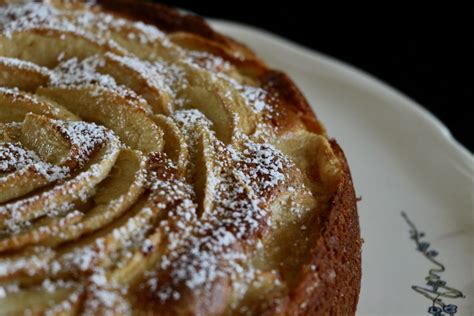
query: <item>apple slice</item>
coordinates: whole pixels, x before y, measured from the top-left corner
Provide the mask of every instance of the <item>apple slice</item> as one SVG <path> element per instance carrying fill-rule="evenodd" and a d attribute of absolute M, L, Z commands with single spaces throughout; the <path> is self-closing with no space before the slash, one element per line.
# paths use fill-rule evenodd
<path fill-rule="evenodd" d="M 133 21 L 119 17 L 115 15 L 99 12 L 92 15 L 87 11 L 68 10 L 57 12 L 59 19 L 66 20 L 77 28 L 90 34 L 98 34 L 99 37 L 114 41 L 123 48 L 142 59 L 150 60 L 159 57 L 167 59 L 174 58 L 181 53 L 180 48 L 173 44 L 164 33 L 157 28 L 151 25 Z"/>
<path fill-rule="evenodd" d="M 44 215 L 56 209 L 73 202 L 91 196 L 95 191 L 96 185 L 104 179 L 108 175 L 118 156 L 120 151 L 120 144 L 118 140 L 109 134 L 108 141 L 104 147 L 97 152 L 88 163 L 85 169 L 71 179 L 52 188 L 33 196 L 0 206 L 0 228 L 9 227 L 14 229 L 20 224 Z M 92 128 L 98 128 L 97 126 Z"/>
<path fill-rule="evenodd" d="M 230 108 L 219 95 L 202 87 L 190 87 L 185 91 L 183 91 L 184 98 L 186 99 L 186 107 L 196 109 L 203 113 L 213 124 L 214 131 L 216 132 L 218 138 L 226 144 L 231 143 L 233 134 L 235 133 L 236 125 L 236 119 L 232 114 Z"/>
<path fill-rule="evenodd" d="M 215 146 L 215 137 L 207 131 L 201 130 L 198 135 L 196 150 L 194 154 L 193 179 L 193 186 L 196 193 L 196 199 L 198 206 L 198 215 L 211 212 L 215 201 L 215 187 L 218 181 L 216 178 L 220 173 L 221 166 L 215 162 L 217 158 L 214 146 Z"/>
<path fill-rule="evenodd" d="M 28 245 L 33 245 L 39 243 L 43 240 L 53 235 L 60 234 L 62 229 L 69 226 L 79 222 L 83 218 L 84 214 L 78 211 L 72 211 L 60 218 L 56 218 L 44 217 L 25 229 L 20 229 L 19 233 L 16 232 L 5 237 L 0 238 L 0 251 L 15 250 L 20 249 Z"/>
<path fill-rule="evenodd" d="M 287 133 L 279 142 L 277 146 L 283 153 L 291 158 L 297 166 L 306 176 L 311 181 L 306 181 L 308 185 L 317 197 L 322 192 L 326 192 L 325 195 L 331 196 L 336 189 L 340 179 L 341 171 L 339 159 L 335 155 L 327 139 L 317 134 L 302 130 L 295 133 Z M 317 157 L 316 161 L 313 160 Z"/>
<path fill-rule="evenodd" d="M 74 169 L 85 164 L 92 154 L 106 141 L 107 135 L 105 131 L 90 124 L 85 124 L 80 122 L 70 123 L 52 120 L 44 116 L 28 113 L 23 122 L 17 140 L 22 143 L 3 143 L 0 147 L 0 160 L 4 165 L 12 167 L 11 170 L 0 170 L 0 174 L 6 172 L 6 176 L 0 177 L 0 202 L 5 202 L 22 196 L 55 181 L 68 177 Z"/>
<path fill-rule="evenodd" d="M 188 146 L 184 138 L 182 133 L 179 129 L 175 122 L 170 118 L 163 115 L 154 115 L 153 118 L 154 122 L 160 127 L 164 134 L 164 145 L 163 150 L 176 166 L 177 167 L 179 176 L 185 176 L 187 172 L 187 167 L 189 163 L 189 153 Z"/>
<path fill-rule="evenodd" d="M 43 28 L 32 28 L 16 31 L 8 36 L 4 34 L 0 36 L 0 55 L 5 57 L 16 58 L 32 62 L 38 65 L 52 68 L 58 64 L 62 59 L 66 60 L 75 57 L 81 60 L 93 55 L 102 54 L 109 51 L 119 55 L 126 54 L 123 50 L 109 41 L 103 41 L 96 39 L 93 35 L 83 32 L 79 32 L 42 27 Z"/>
<path fill-rule="evenodd" d="M 93 198 L 95 206 L 87 212 L 83 218 L 77 223 L 62 227 L 59 234 L 51 234 L 39 242 L 46 245 L 53 246 L 63 242 L 76 239 L 83 235 L 94 232 L 108 225 L 127 211 L 139 198 L 145 190 L 145 161 L 143 157 L 139 152 L 128 149 L 122 149 L 113 168 L 108 176 L 101 184 Z"/>
<path fill-rule="evenodd" d="M 28 113 L 23 121 L 20 140 L 23 145 L 37 153 L 42 160 L 55 165 L 68 165 L 68 161 L 71 165 L 69 166 L 73 169 L 78 162 L 73 160 L 79 155 L 80 148 L 72 143 L 71 138 L 73 135 L 66 134 L 55 121 L 44 116 Z"/>
<path fill-rule="evenodd" d="M 19 140 L 21 133 L 21 123 L 16 122 L 12 122 L 10 123 L 0 123 L 0 141 L 3 142 L 19 142 Z"/>
<path fill-rule="evenodd" d="M 182 32 L 178 31 L 169 34 L 170 40 L 174 43 L 188 50 L 186 53 L 190 54 L 192 59 L 196 55 L 200 58 L 204 57 L 204 62 L 200 64 L 199 60 L 195 61 L 206 69 L 210 63 L 213 70 L 222 72 L 238 81 L 245 79 L 241 74 L 247 75 L 246 80 L 250 77 L 256 78 L 266 71 L 266 66 L 257 58 L 254 55 L 242 50 L 239 46 L 229 42 L 225 45 L 196 34 L 188 32 Z"/>
<path fill-rule="evenodd" d="M 172 99 L 170 87 L 166 83 L 166 79 L 163 74 L 156 71 L 153 63 L 141 60 L 135 57 L 127 56 L 120 56 L 112 54 L 106 54 L 104 57 L 104 62 L 98 66 L 98 71 L 112 76 L 118 84 L 123 85 L 134 91 L 145 99 L 151 107 L 154 113 L 170 114 L 173 109 Z"/>
<path fill-rule="evenodd" d="M 32 113 L 44 115 L 53 118 L 64 120 L 78 120 L 79 118 L 61 106 L 51 101 L 48 101 L 43 98 L 13 89 L 4 88 L 0 88 L 0 123 L 19 122 L 23 121 L 27 113 Z"/>
<path fill-rule="evenodd" d="M 48 184 L 49 182 L 39 171 L 32 166 L 26 166 L 26 167 L 2 177 L 0 177 L 0 203 L 4 203 L 16 198 L 23 196 L 31 192 Z"/>
<path fill-rule="evenodd" d="M 209 118 L 212 122 L 218 138 L 226 144 L 234 144 L 238 143 L 242 135 L 248 135 L 254 132 L 256 127 L 256 119 L 253 111 L 241 95 L 237 92 L 235 87 L 223 77 L 218 77 L 204 69 L 184 64 L 183 66 L 186 70 L 189 84 L 179 92 L 179 96 L 183 98 L 185 107 L 198 109 Z"/>
<path fill-rule="evenodd" d="M 15 58 L 0 57 L 0 87 L 17 88 L 24 91 L 34 92 L 37 87 L 48 84 L 51 74 L 47 68 L 39 66 L 33 63 Z"/>
<path fill-rule="evenodd" d="M 46 217 L 40 220 L 32 225 L 10 235 L 0 239 L 0 251 L 16 249 L 32 244 L 56 245 L 66 241 L 75 239 L 83 235 L 94 231 L 106 226 L 115 219 L 123 214 L 138 198 L 144 190 L 145 172 L 145 162 L 139 152 L 134 151 L 127 149 L 121 151 L 111 172 L 101 185 L 97 193 L 93 198 L 95 202 L 95 206 L 85 214 L 78 211 L 71 211 L 63 216 L 50 218 Z"/>
<path fill-rule="evenodd" d="M 84 86 L 50 87 L 38 89 L 37 93 L 45 96 L 64 106 L 69 110 L 83 119 L 83 120 L 95 122 L 113 130 L 120 138 L 124 143 L 132 148 L 148 153 L 161 150 L 163 145 L 163 133 L 143 109 L 138 106 L 125 97 L 112 90 L 92 85 L 86 85 Z"/>
<path fill-rule="evenodd" d="M 150 203 L 156 207 L 158 212 L 161 213 L 160 219 L 143 239 L 138 240 L 116 264 L 111 269 L 109 275 L 110 280 L 119 284 L 135 284 L 142 276 L 145 271 L 154 269 L 169 244 L 177 242 L 176 238 L 184 238 L 184 235 L 189 233 L 196 220 L 195 205 L 193 199 L 192 191 L 189 185 L 182 181 L 179 176 L 177 170 L 165 155 L 160 154 L 156 154 L 151 157 L 150 170 L 154 183 L 151 189 L 150 198 Z"/>

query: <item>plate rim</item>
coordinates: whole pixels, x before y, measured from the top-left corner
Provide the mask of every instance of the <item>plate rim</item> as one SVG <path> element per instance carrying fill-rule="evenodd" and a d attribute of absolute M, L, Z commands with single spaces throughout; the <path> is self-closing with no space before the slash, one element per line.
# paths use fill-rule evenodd
<path fill-rule="evenodd" d="M 378 91 L 384 95 L 392 98 L 397 101 L 395 106 L 402 106 L 412 114 L 425 121 L 430 127 L 436 137 L 444 142 L 451 149 L 451 153 L 455 153 L 457 159 L 464 164 L 470 174 L 471 178 L 474 177 L 474 155 L 462 144 L 454 137 L 448 127 L 437 117 L 419 103 L 391 85 L 371 74 L 351 64 L 315 50 L 294 42 L 286 38 L 263 29 L 247 24 L 223 19 L 211 18 L 207 18 L 212 27 L 218 29 L 222 26 L 225 28 L 237 28 L 242 29 L 273 41 L 276 45 L 286 49 L 310 61 L 322 64 L 330 69 L 334 70 L 336 75 L 344 77 L 350 81 L 357 82 L 366 88 L 374 91 Z M 391 105 L 385 104 L 385 106 L 393 106 Z"/>

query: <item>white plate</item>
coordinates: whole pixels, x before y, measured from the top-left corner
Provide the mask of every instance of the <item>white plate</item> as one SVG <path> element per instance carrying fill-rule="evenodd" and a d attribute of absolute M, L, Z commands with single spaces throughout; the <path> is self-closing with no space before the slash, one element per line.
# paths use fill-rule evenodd
<path fill-rule="evenodd" d="M 287 72 L 296 82 L 310 102 L 319 118 L 324 122 L 330 135 L 336 138 L 346 153 L 352 172 L 357 193 L 362 199 L 358 206 L 362 233 L 365 242 L 363 246 L 363 268 L 362 287 L 358 310 L 358 315 L 427 315 L 431 301 L 412 289 L 412 285 L 426 286 L 425 278 L 435 265 L 417 251 L 415 241 L 410 238 L 409 227 L 401 215 L 401 210 L 405 211 L 418 228 L 426 233 L 422 240 L 432 243 L 428 250 L 435 249 L 440 253 L 435 259 L 444 264 L 447 270 L 437 274 L 450 286 L 462 291 L 467 298 L 443 298 L 444 303 L 458 306 L 457 315 L 470 315 L 474 313 L 472 305 L 474 292 L 474 267 L 473 198 L 474 160 L 470 153 L 452 138 L 446 127 L 432 115 L 407 97 L 361 71 L 328 57 L 301 47 L 269 33 L 250 27 L 228 22 L 215 20 L 211 22 L 216 29 L 245 43 L 255 50 L 269 65 Z"/>

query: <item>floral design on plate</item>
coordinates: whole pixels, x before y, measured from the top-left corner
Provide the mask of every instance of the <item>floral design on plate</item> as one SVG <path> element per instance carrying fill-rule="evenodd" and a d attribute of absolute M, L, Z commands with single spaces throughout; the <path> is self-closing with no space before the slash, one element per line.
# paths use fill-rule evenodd
<path fill-rule="evenodd" d="M 402 211 L 401 214 L 402 216 L 410 227 L 410 237 L 416 244 L 416 249 L 435 266 L 429 270 L 428 274 L 425 278 L 425 286 L 412 285 L 412 289 L 418 293 L 424 296 L 431 301 L 431 305 L 427 310 L 429 314 L 437 316 L 454 315 L 458 312 L 458 306 L 453 304 L 446 304 L 442 299 L 448 299 L 465 298 L 465 295 L 460 291 L 452 287 L 448 286 L 447 282 L 443 280 L 440 274 L 446 270 L 445 266 L 435 258 L 439 255 L 438 251 L 432 249 L 430 243 L 421 239 L 425 237 L 425 233 L 418 230 L 413 222 L 411 221 L 406 213 Z"/>

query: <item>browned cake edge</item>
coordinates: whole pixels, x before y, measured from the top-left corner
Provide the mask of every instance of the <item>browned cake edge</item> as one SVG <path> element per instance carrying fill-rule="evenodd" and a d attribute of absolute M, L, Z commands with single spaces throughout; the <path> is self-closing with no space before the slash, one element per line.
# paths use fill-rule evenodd
<path fill-rule="evenodd" d="M 341 162 L 342 176 L 336 192 L 331 202 L 331 206 L 321 220 L 323 224 L 322 232 L 311 251 L 311 262 L 303 266 L 303 276 L 298 285 L 290 292 L 283 314 L 294 315 L 355 315 L 359 296 L 361 279 L 361 241 L 356 197 L 349 167 L 345 155 L 335 140 L 331 140 L 332 148 Z M 324 128 L 317 118 L 306 99 L 291 79 L 282 72 L 270 69 L 244 44 L 216 32 L 201 17 L 183 13 L 161 4 L 127 0 L 98 0 L 99 4 L 105 9 L 133 19 L 152 24 L 165 31 L 176 32 L 182 31 L 198 35 L 216 44 L 216 53 L 233 64 L 256 75 L 267 89 L 277 92 L 277 109 L 286 113 L 276 117 L 273 123 L 283 129 L 289 129 L 299 121 L 303 123 L 309 131 L 325 134 Z M 315 266 L 317 274 L 310 269 Z"/>
<path fill-rule="evenodd" d="M 307 270 L 300 283 L 291 294 L 288 314 L 293 315 L 350 315 L 355 314 L 359 297 L 361 278 L 361 247 L 360 230 L 357 209 L 357 201 L 350 171 L 345 155 L 335 140 L 331 140 L 331 146 L 342 164 L 343 175 L 333 198 L 330 208 L 324 216 L 322 233 L 311 251 L 311 264 L 316 266 L 316 273 L 312 273 L 310 266 L 302 267 Z M 309 302 L 303 307 L 300 302 Z"/>

